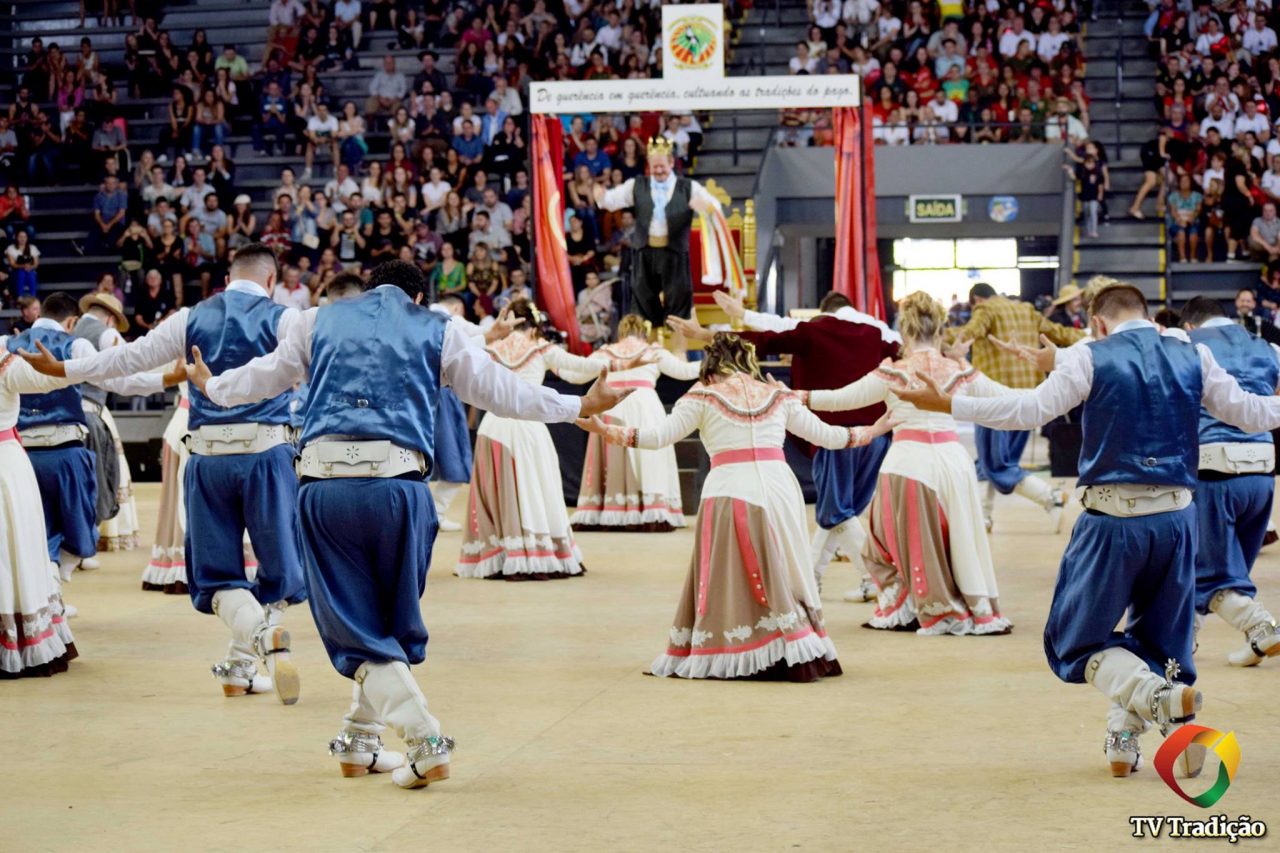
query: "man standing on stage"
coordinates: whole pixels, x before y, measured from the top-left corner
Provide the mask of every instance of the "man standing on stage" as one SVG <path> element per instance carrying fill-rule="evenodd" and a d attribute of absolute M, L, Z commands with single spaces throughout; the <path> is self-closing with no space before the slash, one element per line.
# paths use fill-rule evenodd
<path fill-rule="evenodd" d="M 635 178 L 607 191 L 598 183 L 594 190 L 595 204 L 608 211 L 634 207 L 635 225 L 631 247 L 634 253 L 631 282 L 637 310 L 656 327 L 663 324 L 667 316 L 688 317 L 692 311 L 692 287 L 690 275 L 689 234 L 694 215 L 713 207 L 720 210 L 720 203 L 697 181 L 675 175 L 672 144 L 661 137 L 649 141 L 647 150 L 648 176 Z"/>
<path fill-rule="evenodd" d="M 1043 374 L 1034 367 L 989 341 L 988 335 L 1006 342 L 1035 347 L 1043 334 L 1056 345 L 1067 346 L 1083 338 L 1086 331 L 1051 323 L 1031 305 L 1001 296 L 987 283 L 977 283 L 970 291 L 971 319 L 963 326 L 948 330 L 948 341 L 972 341 L 971 363 L 987 376 L 1011 388 L 1032 390 L 1044 380 Z M 979 478 L 987 480 L 982 502 L 987 530 L 992 528 L 992 511 L 995 493 L 1020 495 L 1041 506 L 1051 517 L 1056 533 L 1061 522 L 1064 499 L 1062 494 L 1040 478 L 1028 475 L 1021 467 L 1020 460 L 1030 434 L 1026 431 L 1003 431 L 979 425 L 975 428 Z"/>
<path fill-rule="evenodd" d="M 451 387 L 460 400 L 504 416 L 565 423 L 610 409 L 630 392 L 609 389 L 602 376 L 584 397 L 568 396 L 520 381 L 514 373 L 496 363 L 443 313 L 422 305 L 425 278 L 414 264 L 391 260 L 373 270 L 366 293 L 307 311 L 274 352 L 213 378 L 198 349 L 188 369 L 192 383 L 216 405 L 241 406 L 288 392 L 295 382 L 310 381 L 301 440 L 299 524 L 312 611 L 322 640 L 336 670 L 353 681 L 353 701 L 340 732 L 329 745 L 345 777 L 389 771 L 399 787 L 415 788 L 448 778 L 453 739 L 444 736 L 409 668 L 424 661 L 428 637 L 420 607 L 438 523 L 428 482 L 438 455 L 451 451 L 437 444 L 441 389 Z M 390 724 L 410 749 L 407 756 L 382 750 L 380 732 Z"/>
<path fill-rule="evenodd" d="M 297 478 L 294 470 L 295 448 L 290 423 L 291 385 L 271 399 L 231 409 L 217 407 L 196 389 L 190 394 L 190 458 L 184 478 L 187 516 L 185 548 L 191 598 L 198 611 L 218 615 L 233 635 L 227 657 L 211 669 L 227 697 L 274 690 L 283 705 L 295 704 L 300 690 L 298 672 L 290 657 L 290 635 L 277 621 L 284 606 L 306 600 L 297 535 Z M 278 270 L 275 253 L 262 243 L 252 243 L 238 249 L 228 271 L 226 291 L 189 308 L 183 308 L 136 341 L 63 363 L 67 355 L 42 349 L 39 356 L 21 353 L 39 372 L 94 383 L 183 359 L 197 345 L 215 369 L 229 370 L 274 350 L 300 314 L 271 301 Z M 260 566 L 253 581 L 245 575 L 242 544 L 246 529 Z M 266 666 L 269 678 L 258 675 L 258 662 Z"/>
<path fill-rule="evenodd" d="M 792 354 L 791 387 L 797 390 L 838 389 L 869 374 L 885 359 L 898 357 L 901 338 L 876 318 L 855 310 L 847 297 L 837 292 L 828 293 L 819 304 L 820 315 L 805 322 L 746 311 L 740 301 L 717 291 L 716 302 L 732 318 L 741 320 L 749 327 L 763 330 L 737 333 L 755 345 L 759 356 Z M 857 518 L 868 506 L 874 494 L 880 466 L 893 438 L 886 434 L 861 447 L 838 450 L 816 449 L 812 469 L 817 495 L 816 518 L 819 528 L 812 546 L 814 573 L 819 580 L 838 548 L 843 550 L 862 573 L 861 553 L 866 534 Z M 885 411 L 883 403 L 860 410 L 816 413 L 830 424 L 842 426 L 866 426 L 874 423 Z M 692 320 L 669 318 L 668 324 L 691 339 L 710 340 L 715 335 Z M 874 600 L 877 591 L 869 577 L 864 576 L 860 587 L 845 594 L 847 601 Z"/>

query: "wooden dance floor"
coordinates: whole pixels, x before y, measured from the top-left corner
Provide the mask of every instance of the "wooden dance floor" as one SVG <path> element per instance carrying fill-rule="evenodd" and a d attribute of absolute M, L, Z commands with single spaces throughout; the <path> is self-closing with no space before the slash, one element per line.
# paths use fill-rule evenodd
<path fill-rule="evenodd" d="M 1250 815 L 1280 829 L 1274 782 L 1280 777 L 1280 659 L 1250 670 L 1228 668 L 1224 657 L 1241 639 L 1214 616 L 1201 635 L 1202 724 L 1237 734 L 1243 758 L 1233 786 L 1212 810 L 1185 804 L 1159 779 L 1151 765 L 1159 734 L 1144 737 L 1144 769 L 1129 780 L 1110 779 L 1102 749 L 1106 703 L 1093 688 L 1060 684 L 1044 664 L 1041 633 L 1066 532 L 1053 537 L 1040 510 L 1012 497 L 997 503 L 994 547 L 1004 610 L 1017 624 L 1011 637 L 926 638 L 861 629 L 871 606 L 842 603 L 840 593 L 856 582 L 847 564 L 834 564 L 826 583 L 828 625 L 846 675 L 811 685 L 662 681 L 641 674 L 664 643 L 688 562 L 691 534 L 584 534 L 580 541 L 589 572 L 585 579 L 521 584 L 460 580 L 451 574 L 460 534 L 441 534 L 423 605 L 431 636 L 428 665 L 415 670 L 433 711 L 458 743 L 451 780 L 425 790 L 401 791 L 384 775 L 345 780 L 325 750 L 349 702 L 350 686 L 331 669 L 305 606 L 287 615 L 303 680 L 302 701 L 286 709 L 268 695 L 225 700 L 208 670 L 226 649 L 227 632 L 215 618 L 195 614 L 188 600 L 138 588 L 148 549 L 103 556 L 101 571 L 79 574 L 65 592 L 82 614 L 72 624 L 81 656 L 65 675 L 0 684 L 6 744 L 0 849 L 7 851 L 434 851 L 785 850 L 954 850 L 1111 849 L 1131 840 L 1130 815 Z M 1262 601 L 1280 608 L 1280 545 L 1265 553 L 1255 573 Z M 138 489 L 148 547 L 160 488 L 150 483 Z M 1192 795 L 1208 788 L 1218 770 L 1211 755 L 1203 779 L 1187 783 Z"/>

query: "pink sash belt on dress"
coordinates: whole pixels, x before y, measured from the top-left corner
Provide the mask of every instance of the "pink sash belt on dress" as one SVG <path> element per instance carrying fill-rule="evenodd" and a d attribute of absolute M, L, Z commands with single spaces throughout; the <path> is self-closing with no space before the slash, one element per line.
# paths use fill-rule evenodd
<path fill-rule="evenodd" d="M 932 432 L 925 430 L 900 430 L 894 433 L 894 441 L 907 441 L 931 444 L 939 444 L 959 441 L 959 435 L 954 431 Z"/>
<path fill-rule="evenodd" d="M 640 388 L 655 389 L 655 382 L 648 380 L 624 380 L 614 381 L 610 380 L 606 383 L 609 388 Z"/>
<path fill-rule="evenodd" d="M 178 403 L 178 408 L 185 409 L 190 409 L 190 397 L 181 397 Z"/>
<path fill-rule="evenodd" d="M 782 448 L 745 448 L 725 451 L 716 454 L 711 457 L 711 467 L 718 467 L 722 465 L 731 464 L 768 461 L 785 461 L 785 455 Z"/>
<path fill-rule="evenodd" d="M 19 437 L 16 427 L 12 427 L 0 432 L 0 442 L 11 441 L 19 442 Z"/>

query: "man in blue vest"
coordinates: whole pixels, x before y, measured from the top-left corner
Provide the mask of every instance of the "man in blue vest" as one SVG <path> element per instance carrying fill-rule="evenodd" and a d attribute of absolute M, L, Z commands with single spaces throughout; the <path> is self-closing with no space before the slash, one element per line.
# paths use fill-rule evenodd
<path fill-rule="evenodd" d="M 1197 522 L 1191 494 L 1197 486 L 1199 414 L 1202 406 L 1213 417 L 1253 434 L 1280 426 L 1280 397 L 1248 394 L 1216 361 L 1210 349 L 1162 335 L 1147 318 L 1145 296 L 1132 286 L 1117 283 L 1100 291 L 1089 305 L 1095 340 L 1063 350 L 1041 349 L 1041 368 L 1054 370 L 1037 389 L 1004 398 L 951 398 L 925 377 L 924 387 L 899 391 L 899 396 L 923 409 L 950 413 L 956 418 L 998 429 L 1033 429 L 1083 404 L 1080 473 L 1086 511 L 1076 523 L 1062 561 L 1043 640 L 1051 669 L 1065 682 L 1090 682 L 1112 701 L 1105 750 L 1114 776 L 1127 776 L 1140 766 L 1139 736 L 1153 723 L 1166 734 L 1193 719 L 1203 703 L 1192 659 L 1195 615 Z M 1177 761 L 1184 775 L 1197 776 L 1203 765 L 1204 747 L 1191 747 Z M 1114 628 L 1128 614 L 1123 632 Z"/>
<path fill-rule="evenodd" d="M 426 281 L 414 264 L 391 260 L 373 270 L 366 293 L 306 312 L 275 352 L 213 378 L 199 348 L 188 371 L 193 384 L 216 405 L 240 406 L 284 392 L 296 382 L 310 381 L 301 440 L 299 515 L 311 610 L 334 668 L 354 681 L 352 705 L 330 747 L 345 777 L 391 771 L 394 784 L 411 789 L 448 778 L 452 739 L 444 736 L 409 668 L 424 661 L 428 636 L 419 606 L 438 525 L 428 481 L 439 451 L 435 441 L 442 387 L 449 385 L 460 400 L 502 415 L 556 423 L 607 410 L 627 395 L 599 381 L 580 399 L 526 383 L 496 363 L 444 315 L 421 304 Z M 380 732 L 390 724 L 410 749 L 407 756 L 382 750 Z"/>
<path fill-rule="evenodd" d="M 95 453 L 87 447 L 88 430 L 80 385 L 71 385 L 60 390 L 40 395 L 23 395 L 17 428 L 36 474 L 44 510 L 49 556 L 58 564 L 62 581 L 67 581 L 76 567 L 97 569 L 97 478 Z M 78 303 L 65 292 L 56 292 L 45 298 L 40 316 L 31 328 L 11 338 L 0 338 L 9 351 L 34 351 L 41 346 L 61 359 L 90 356 L 97 351 L 93 344 L 72 334 L 80 314 Z M 101 383 L 104 390 L 124 395 L 160 393 L 167 379 L 156 373 Z M 175 373 L 167 382 L 175 385 L 181 378 Z"/>
<path fill-rule="evenodd" d="M 1280 654 L 1280 637 L 1274 618 L 1256 598 L 1256 589 L 1249 576 L 1262 545 L 1271 515 L 1274 489 L 1275 447 L 1270 433 L 1248 433 L 1221 421 L 1202 409 L 1199 424 L 1199 481 L 1195 501 L 1200 538 L 1196 558 L 1196 597 L 1197 625 L 1203 616 L 1212 611 L 1245 636 L 1246 645 L 1227 656 L 1230 665 L 1255 666 L 1265 658 Z M 1280 383 L 1280 362 L 1276 348 L 1229 319 L 1218 301 L 1198 296 L 1187 303 L 1180 315 L 1192 342 L 1208 347 L 1220 365 L 1248 391 L 1260 395 L 1275 394 Z"/>
<path fill-rule="evenodd" d="M 300 688 L 297 670 L 290 658 L 289 633 L 277 623 L 284 605 L 306 600 L 297 537 L 297 478 L 292 467 L 296 453 L 289 421 L 291 387 L 258 403 L 226 409 L 211 404 L 201 391 L 191 390 L 189 460 L 184 480 L 187 516 L 185 550 L 191 598 L 197 610 L 218 615 L 233 635 L 227 657 L 211 669 L 227 697 L 274 690 L 284 705 L 296 703 Z M 182 308 L 135 342 L 63 363 L 42 347 L 40 355 L 23 354 L 38 371 L 94 383 L 181 359 L 197 345 L 217 370 L 229 370 L 274 350 L 290 324 L 298 321 L 299 312 L 274 303 L 270 296 L 278 275 L 275 253 L 262 243 L 240 247 L 229 268 L 226 291 L 189 308 Z M 244 571 L 242 544 L 246 529 L 260 565 L 252 581 Z M 269 678 L 258 674 L 258 662 L 265 664 Z"/>

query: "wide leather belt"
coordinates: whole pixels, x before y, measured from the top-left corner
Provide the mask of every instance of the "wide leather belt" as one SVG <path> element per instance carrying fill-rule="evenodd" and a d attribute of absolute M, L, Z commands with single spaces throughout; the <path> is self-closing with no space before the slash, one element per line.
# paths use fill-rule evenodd
<path fill-rule="evenodd" d="M 1269 473 L 1275 469 L 1275 445 L 1270 440 L 1259 443 L 1224 443 L 1202 444 L 1199 449 L 1199 469 L 1229 474 L 1242 474 Z"/>
<path fill-rule="evenodd" d="M 207 456 L 250 454 L 259 453 L 279 445 L 293 442 L 293 431 L 288 425 L 271 425 L 251 423 L 236 423 L 234 424 L 206 425 L 192 431 L 185 438 L 188 450 L 193 454 Z"/>
<path fill-rule="evenodd" d="M 300 477 L 323 478 L 389 478 L 411 473 L 425 474 L 428 470 L 425 456 L 421 452 L 405 448 L 386 440 L 365 441 L 318 441 L 304 447 L 295 468 Z"/>
<path fill-rule="evenodd" d="M 24 428 L 18 431 L 22 445 L 28 449 L 50 447 L 54 447 L 74 442 L 83 442 L 87 435 L 87 428 L 79 424 L 62 424 Z"/>
<path fill-rule="evenodd" d="M 82 398 L 82 410 L 86 412 L 95 414 L 100 416 L 104 407 L 97 402 Z"/>
<path fill-rule="evenodd" d="M 1082 502 L 1086 509 L 1117 517 L 1132 517 L 1152 515 L 1184 509 L 1191 504 L 1193 496 L 1192 490 L 1182 487 L 1117 484 L 1105 486 L 1090 486 L 1085 490 Z"/>

